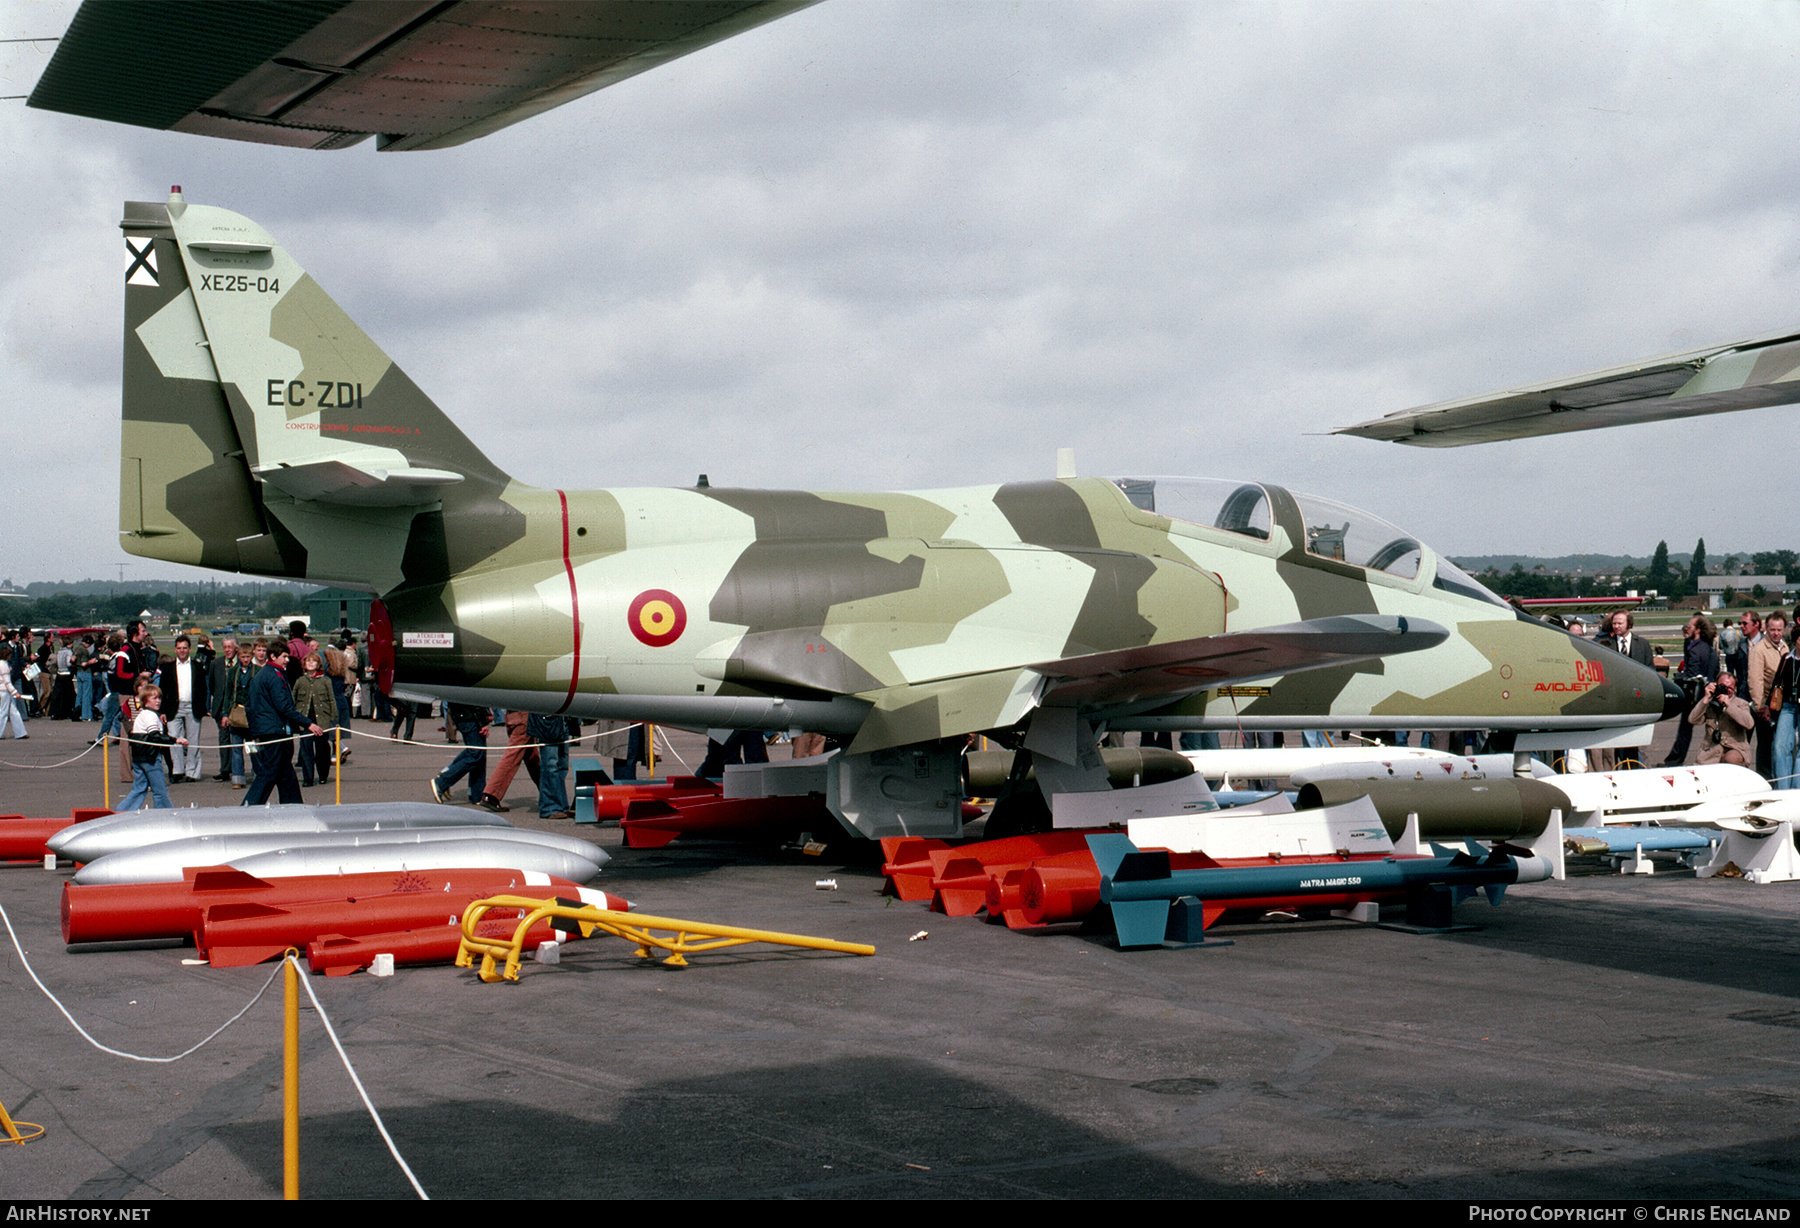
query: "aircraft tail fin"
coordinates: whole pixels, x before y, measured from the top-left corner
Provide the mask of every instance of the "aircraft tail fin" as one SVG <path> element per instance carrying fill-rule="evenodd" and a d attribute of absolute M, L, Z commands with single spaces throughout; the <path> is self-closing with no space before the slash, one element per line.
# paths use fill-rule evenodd
<path fill-rule="evenodd" d="M 166 203 L 128 202 L 125 208 L 126 276 L 120 529 L 123 547 L 132 554 L 226 570 L 297 578 L 358 580 L 354 564 L 327 564 L 308 548 L 321 510 L 339 523 L 404 534 L 413 514 L 447 499 L 489 494 L 508 480 L 257 224 L 224 209 L 186 204 L 177 188 Z"/>

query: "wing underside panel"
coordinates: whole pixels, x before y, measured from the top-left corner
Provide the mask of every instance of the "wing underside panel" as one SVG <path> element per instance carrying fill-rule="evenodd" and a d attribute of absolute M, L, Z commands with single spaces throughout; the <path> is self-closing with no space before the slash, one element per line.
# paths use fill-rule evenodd
<path fill-rule="evenodd" d="M 1781 333 L 1508 391 L 1430 405 L 1342 428 L 1334 433 L 1425 447 L 1450 447 L 1773 406 L 1800 401 L 1800 334 Z"/>

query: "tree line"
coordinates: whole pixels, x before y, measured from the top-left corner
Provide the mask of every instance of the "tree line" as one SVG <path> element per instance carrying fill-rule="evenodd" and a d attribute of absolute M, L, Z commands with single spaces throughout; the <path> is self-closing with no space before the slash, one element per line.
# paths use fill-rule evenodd
<path fill-rule="evenodd" d="M 181 621 L 201 623 L 276 618 L 303 610 L 306 597 L 314 589 L 264 588 L 257 595 L 248 590 L 219 590 L 200 588 L 177 596 L 167 591 L 77 595 L 65 592 L 37 598 L 0 598 L 0 625 L 36 627 L 121 626 L 147 609 L 167 611 Z"/>
<path fill-rule="evenodd" d="M 1730 555 L 1710 566 L 1703 537 L 1687 562 L 1672 560 L 1666 540 L 1658 543 L 1648 567 L 1625 565 L 1616 581 L 1589 576 L 1550 573 L 1542 568 L 1531 570 L 1516 562 L 1508 572 L 1492 568 L 1477 575 L 1483 584 L 1501 595 L 1520 599 L 1624 596 L 1629 591 L 1654 591 L 1670 601 L 1697 594 L 1699 577 L 1710 575 L 1735 575 L 1741 573 L 1747 561 L 1751 574 L 1758 576 L 1779 576 L 1790 583 L 1800 578 L 1800 555 L 1791 550 L 1756 552 L 1747 557 Z M 1727 585 L 1728 599 L 1740 597 L 1760 602 L 1767 594 L 1760 583 L 1738 589 Z"/>

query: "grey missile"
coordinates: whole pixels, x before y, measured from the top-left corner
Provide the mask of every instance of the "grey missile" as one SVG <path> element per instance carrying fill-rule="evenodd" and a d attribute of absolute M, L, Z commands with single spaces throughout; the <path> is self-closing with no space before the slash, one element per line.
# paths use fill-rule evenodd
<path fill-rule="evenodd" d="M 401 802 L 356 804 L 339 806 L 218 807 L 143 811 L 95 820 L 58 832 L 46 845 L 61 857 L 85 863 L 119 851 L 185 838 L 269 832 L 285 834 L 459 826 L 510 827 L 500 816 L 431 803 Z"/>
<path fill-rule="evenodd" d="M 577 856 L 599 866 L 609 858 L 597 845 L 569 836 L 517 828 L 471 826 L 299 833 L 270 832 L 194 837 L 114 853 L 84 865 L 72 880 L 79 884 L 180 882 L 187 867 L 233 864 L 239 859 L 277 850 L 330 847 L 409 846 L 439 842 L 485 840 L 498 847 L 513 845 L 546 848 Z M 530 868 L 503 860 L 473 863 L 469 868 L 489 866 L 523 869 Z"/>

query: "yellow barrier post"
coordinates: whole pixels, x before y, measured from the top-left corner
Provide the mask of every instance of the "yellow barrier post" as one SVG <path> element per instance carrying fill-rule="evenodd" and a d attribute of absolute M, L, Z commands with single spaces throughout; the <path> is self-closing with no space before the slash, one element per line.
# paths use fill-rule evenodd
<path fill-rule="evenodd" d="M 110 735 L 103 735 L 100 741 L 100 754 L 99 758 L 103 777 L 103 796 L 105 808 L 110 810 L 110 765 L 109 761 L 110 741 Z"/>
<path fill-rule="evenodd" d="M 647 776 L 653 780 L 656 774 L 655 769 L 656 752 L 655 747 L 655 737 L 656 727 L 652 724 L 646 723 L 645 727 L 647 752 L 646 759 Z"/>
<path fill-rule="evenodd" d="M 556 917 L 576 922 L 583 937 L 601 929 L 636 945 L 639 958 L 650 958 L 652 946 L 671 952 L 662 962 L 671 967 L 687 967 L 686 955 L 757 942 L 860 955 L 875 955 L 874 946 L 808 936 L 621 912 L 559 901 L 513 896 L 497 896 L 473 902 L 463 913 L 461 941 L 455 963 L 457 967 L 469 967 L 478 951 L 483 957 L 477 976 L 483 981 L 518 980 L 524 940 L 532 927 L 547 918 Z M 487 912 L 495 907 L 524 913 L 508 938 L 482 938 L 476 933 Z M 653 930 L 669 930 L 671 937 L 659 936 Z M 496 961 L 504 960 L 504 969 L 496 972 Z"/>
<path fill-rule="evenodd" d="M 299 1200 L 299 988 L 296 951 L 290 947 L 285 956 L 283 1148 L 284 1200 Z"/>
<path fill-rule="evenodd" d="M 44 1135 L 46 1127 L 28 1122 L 14 1122 L 4 1107 L 0 1104 L 0 1127 L 6 1138 L 16 1144 L 22 1145 Z M 30 1133 L 21 1133 L 20 1127 L 25 1127 Z"/>
<path fill-rule="evenodd" d="M 343 767 L 342 740 L 343 726 L 334 726 L 333 733 L 334 748 L 333 753 L 334 761 L 334 804 L 341 804 L 341 792 Z"/>

